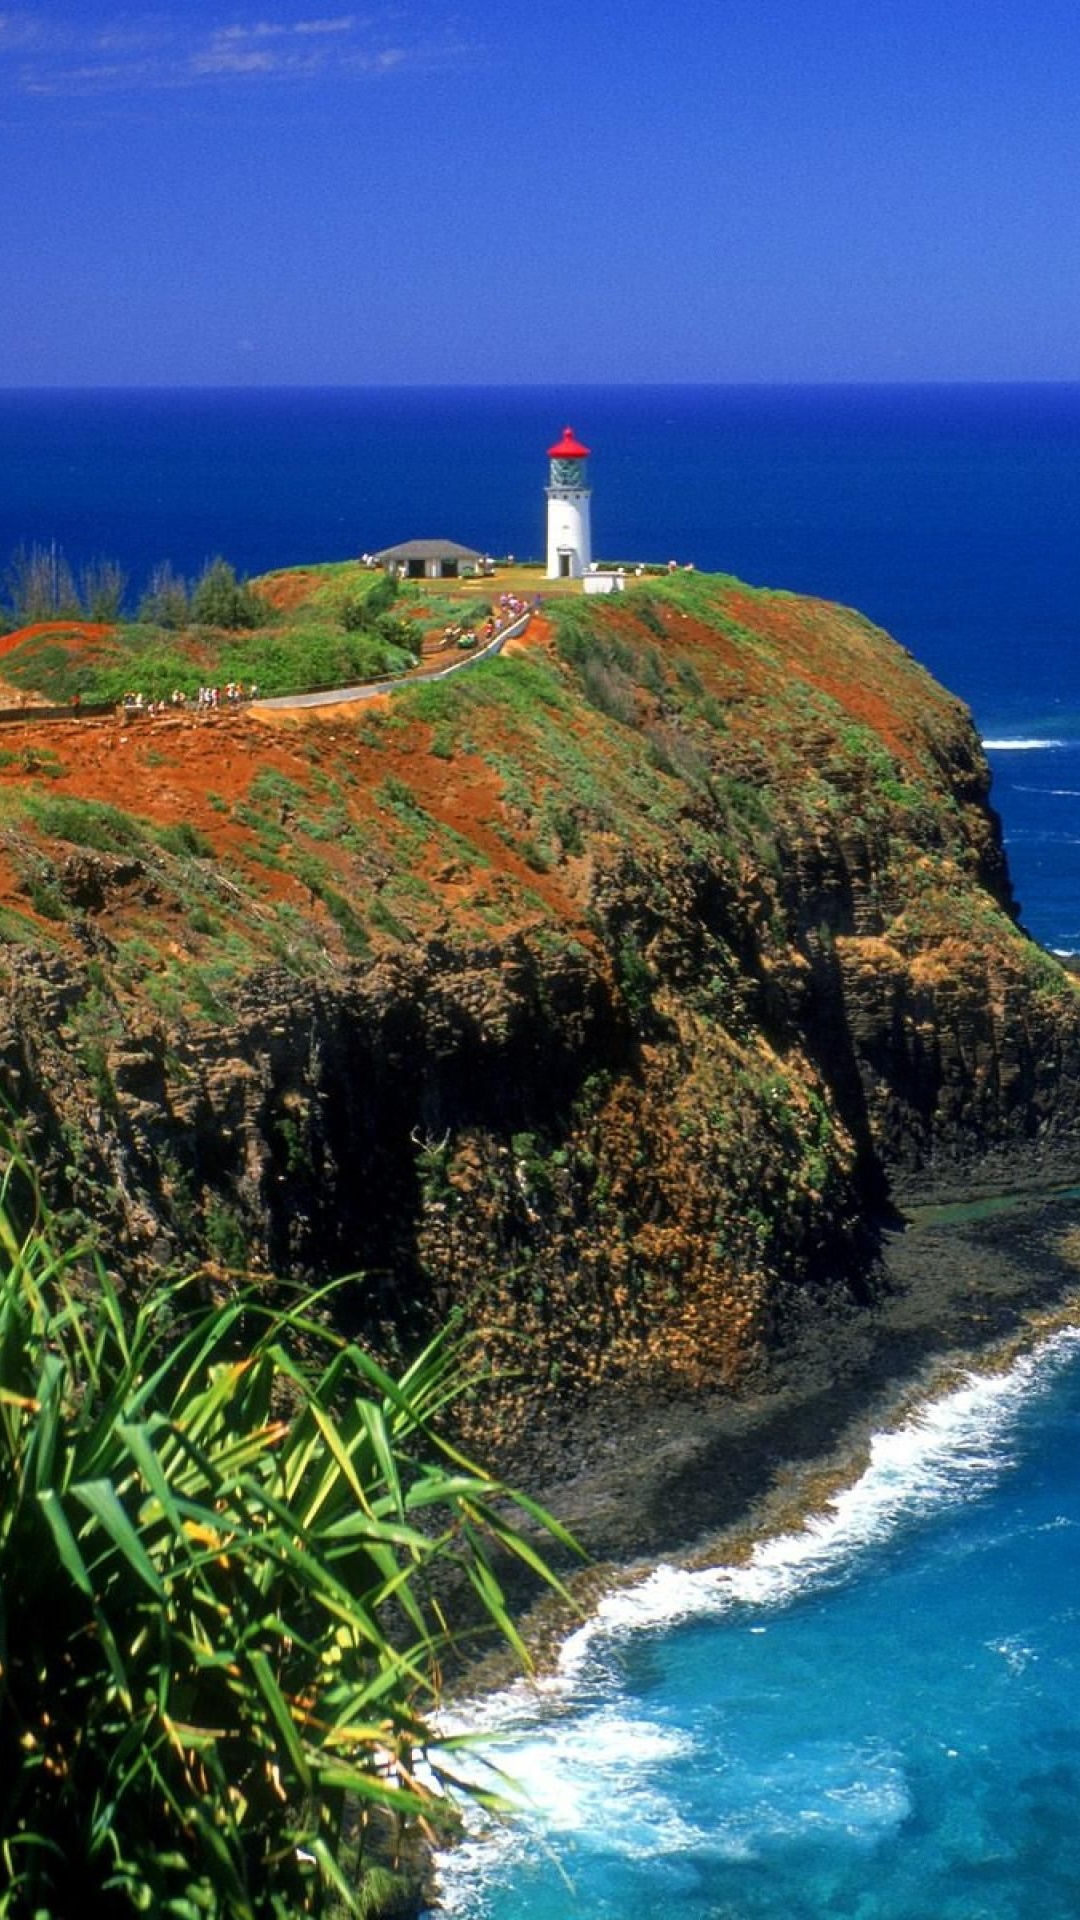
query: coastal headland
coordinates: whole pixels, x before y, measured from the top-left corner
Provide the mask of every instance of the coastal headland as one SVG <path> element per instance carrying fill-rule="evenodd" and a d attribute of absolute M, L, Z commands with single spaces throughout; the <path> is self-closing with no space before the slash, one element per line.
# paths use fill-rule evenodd
<path fill-rule="evenodd" d="M 276 1282 L 356 1272 L 336 1310 L 391 1357 L 453 1315 L 472 1344 L 478 1384 L 463 1424 L 495 1459 L 559 1495 L 592 1551 L 615 1559 L 689 1546 L 783 1487 L 791 1462 L 817 1459 L 941 1354 L 991 1347 L 1074 1284 L 1069 1186 L 1080 1177 L 1080 999 L 1075 982 L 1018 924 L 984 758 L 967 710 L 857 612 L 713 575 L 648 579 L 609 603 L 548 595 L 524 634 L 474 670 L 349 707 L 21 721 L 0 739 L 0 963 L 6 976 L 0 1067 L 57 1209 L 126 1279 L 201 1263 L 215 1284 L 248 1270 Z M 912 1207 L 1015 1195 L 1011 1209 L 903 1223 Z M 275 607 L 339 587 L 311 568 L 266 586 Z M 68 664 L 81 644 L 106 660 L 108 635 L 66 641 Z"/>

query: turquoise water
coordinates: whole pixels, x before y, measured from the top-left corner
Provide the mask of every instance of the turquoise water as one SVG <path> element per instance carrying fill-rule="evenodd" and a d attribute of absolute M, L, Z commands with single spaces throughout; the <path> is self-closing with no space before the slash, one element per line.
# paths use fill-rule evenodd
<path fill-rule="evenodd" d="M 560 1674 L 535 1695 L 520 1690 L 484 1707 L 478 1718 L 501 1733 L 493 1753 L 532 1799 L 514 1835 L 479 1837 L 445 1865 L 445 1902 L 458 1920 L 653 1920 L 670 1908 L 682 1920 L 989 1920 L 1074 1920 L 1080 1909 L 1080 1334 L 1060 1334 L 1004 1377 L 973 1378 L 896 1432 L 879 1438 L 865 1475 L 805 1532 L 763 1545 L 747 1568 L 690 1573 L 661 1568 L 638 1588 L 610 1597 L 598 1619 L 568 1644 Z"/>

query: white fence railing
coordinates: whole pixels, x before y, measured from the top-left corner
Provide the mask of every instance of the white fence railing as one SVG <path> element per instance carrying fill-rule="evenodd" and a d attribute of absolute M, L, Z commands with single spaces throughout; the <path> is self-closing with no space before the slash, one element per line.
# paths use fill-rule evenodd
<path fill-rule="evenodd" d="M 441 668 L 423 670 L 404 677 L 391 678 L 355 686 L 310 693 L 258 698 L 248 704 L 254 709 L 281 710 L 343 704 L 360 701 L 420 684 L 442 680 L 466 669 L 474 667 L 501 651 L 506 642 L 524 632 L 533 614 L 530 608 L 501 630 L 481 650 L 471 652 Z"/>

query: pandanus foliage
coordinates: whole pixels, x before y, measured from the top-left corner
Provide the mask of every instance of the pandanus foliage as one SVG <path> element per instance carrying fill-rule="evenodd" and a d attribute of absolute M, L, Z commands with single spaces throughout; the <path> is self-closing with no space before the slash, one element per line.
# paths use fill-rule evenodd
<path fill-rule="evenodd" d="M 460 1385 L 460 1357 L 444 1338 L 395 1380 L 355 1343 L 329 1337 L 311 1299 L 281 1312 L 248 1295 L 208 1305 L 195 1284 L 169 1286 L 132 1302 L 87 1257 L 58 1251 L 40 1211 L 25 1225 L 36 1192 L 22 1160 L 8 1151 L 0 1204 L 0 1916 L 68 1920 L 77 1913 L 236 1917 L 362 1912 L 373 1888 L 373 1842 L 420 1822 L 444 1832 L 460 1789 L 456 1743 L 432 1731 L 452 1607 L 461 1600 L 523 1653 L 496 1572 L 507 1553 L 552 1579 L 534 1543 L 557 1523 L 470 1463 L 438 1429 Z"/>

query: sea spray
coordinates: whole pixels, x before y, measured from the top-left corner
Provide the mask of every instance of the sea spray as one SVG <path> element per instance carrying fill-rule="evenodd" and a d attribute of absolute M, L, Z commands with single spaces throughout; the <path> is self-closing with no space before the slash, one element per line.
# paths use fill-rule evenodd
<path fill-rule="evenodd" d="M 1055 750 L 1064 748 L 1067 743 L 1062 739 L 1029 737 L 1017 738 L 984 738 L 982 744 L 986 752 L 1031 752 L 1043 750 Z"/>
<path fill-rule="evenodd" d="M 441 1866 L 443 1900 L 451 1913 L 474 1920 L 541 1920 L 578 1912 L 636 1915 L 654 1910 L 663 1884 L 689 1915 L 716 1911 L 708 1902 L 730 1872 L 754 1876 L 807 1848 L 847 1876 L 866 1849 L 900 1846 L 935 1767 L 944 1769 L 946 1786 L 965 1764 L 963 1734 L 945 1723 L 958 1709 L 946 1707 L 918 1766 L 886 1715 L 865 1726 L 830 1725 L 828 1706 L 808 1714 L 806 1687 L 829 1689 L 829 1670 L 807 1672 L 796 1658 L 792 1699 L 786 1703 L 769 1659 L 770 1637 L 802 1608 L 816 1622 L 832 1595 L 854 1592 L 954 1521 L 964 1523 L 1008 1483 L 1025 1426 L 1080 1356 L 1080 1331 L 1065 1328 L 999 1372 L 969 1375 L 872 1440 L 866 1469 L 798 1529 L 758 1542 L 744 1565 L 692 1569 L 663 1564 L 635 1585 L 612 1592 L 564 1646 L 557 1671 L 538 1686 L 517 1686 L 469 1709 L 470 1722 L 490 1733 L 497 1762 L 518 1782 L 524 1811 L 513 1829 L 476 1834 Z M 977 1655 L 1012 1685 L 1030 1685 L 1039 1668 L 1038 1634 L 1024 1629 L 983 1635 Z M 725 1697 L 721 1675 L 737 1663 L 746 1692 Z M 1062 1538 L 1074 1524 L 1069 1514 L 1053 1514 L 1042 1531 Z M 758 1893 L 738 1914 L 783 1912 Z M 966 1845 L 981 1824 L 970 1807 L 961 1820 Z M 695 1674 L 691 1683 L 679 1675 L 679 1639 Z M 748 1643 L 762 1646 L 761 1664 L 748 1663 Z M 613 1902 L 597 1891 L 599 1870 Z"/>

